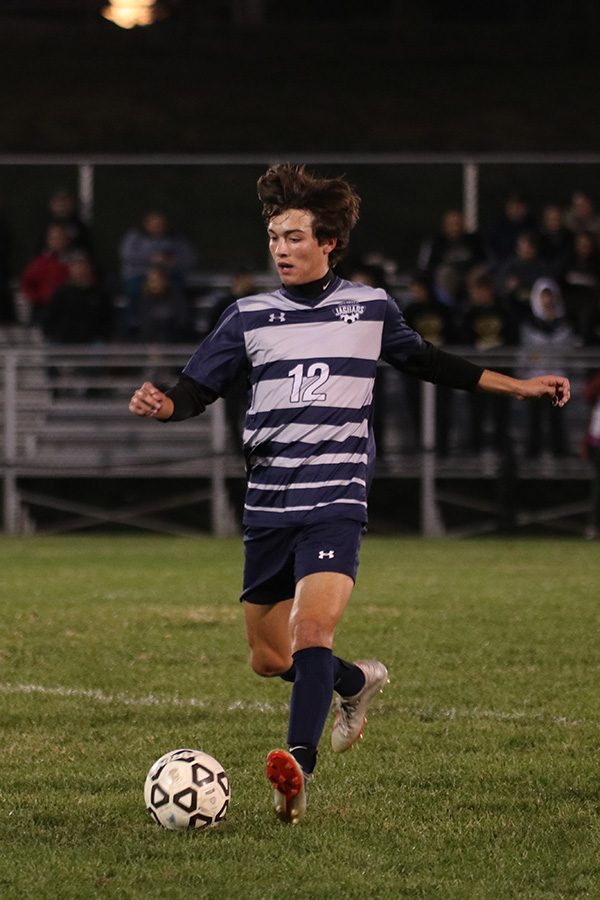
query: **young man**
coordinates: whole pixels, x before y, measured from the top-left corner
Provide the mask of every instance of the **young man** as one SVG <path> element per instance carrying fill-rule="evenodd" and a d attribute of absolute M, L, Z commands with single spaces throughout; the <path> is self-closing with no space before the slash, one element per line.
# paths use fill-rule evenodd
<path fill-rule="evenodd" d="M 248 480 L 244 519 L 245 568 L 242 598 L 253 670 L 263 676 L 279 676 L 292 683 L 287 750 L 272 750 L 267 757 L 267 776 L 273 787 L 276 815 L 295 824 L 306 809 L 306 785 L 314 766 L 333 691 L 339 694 L 331 741 L 334 752 L 347 751 L 360 736 L 370 701 L 387 681 L 387 670 L 380 661 L 346 662 L 332 654 L 335 630 L 353 590 L 361 538 L 367 519 L 367 496 L 375 455 L 371 424 L 373 387 L 378 357 L 420 378 L 468 390 L 479 389 L 524 398 L 547 398 L 561 407 L 569 400 L 569 383 L 564 377 L 548 376 L 522 381 L 484 369 L 432 347 L 407 325 L 395 302 L 381 289 L 341 280 L 332 269 L 347 249 L 350 232 L 358 220 L 359 198 L 345 179 L 321 179 L 299 166 L 283 164 L 270 168 L 257 182 L 271 252 L 282 286 L 278 290 L 239 299 L 225 313 L 188 362 L 178 383 L 164 394 L 149 382 L 134 392 L 129 408 L 133 414 L 173 422 L 201 413 L 209 403 L 225 393 L 239 371 L 246 366 L 252 388 L 244 435 Z"/>

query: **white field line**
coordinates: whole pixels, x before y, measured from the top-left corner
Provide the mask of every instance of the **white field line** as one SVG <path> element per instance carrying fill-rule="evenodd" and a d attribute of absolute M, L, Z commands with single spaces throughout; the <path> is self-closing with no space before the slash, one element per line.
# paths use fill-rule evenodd
<path fill-rule="evenodd" d="M 403 714 L 407 714 L 411 717 L 417 717 L 422 721 L 427 723 L 442 720 L 466 720 L 477 721 L 488 720 L 500 722 L 519 722 L 525 724 L 546 724 L 567 727 L 586 727 L 600 728 L 600 722 L 587 719 L 572 719 L 566 716 L 551 714 L 541 710 L 504 711 L 483 709 L 476 707 L 472 709 L 464 708 L 453 708 L 425 709 L 413 707 L 398 710 Z"/>
<path fill-rule="evenodd" d="M 160 696 L 151 693 L 144 696 L 134 696 L 124 692 L 109 694 L 100 689 L 73 688 L 62 686 L 50 687 L 36 684 L 0 683 L 0 694 L 53 696 L 69 699 L 85 699 L 109 705 L 136 707 L 190 708 L 207 709 L 215 706 L 216 702 L 192 697 Z M 476 708 L 434 708 L 400 707 L 393 705 L 393 714 L 420 719 L 424 722 L 432 722 L 441 720 L 454 721 L 460 720 L 475 721 L 487 720 L 501 722 L 520 722 L 524 724 L 542 723 L 566 727 L 589 727 L 600 728 L 600 722 L 587 719 L 573 719 L 536 710 L 506 711 Z M 222 708 L 228 712 L 239 712 L 280 713 L 288 710 L 288 704 L 234 699 Z"/>
<path fill-rule="evenodd" d="M 122 692 L 111 694 L 98 689 L 73 688 L 62 686 L 50 687 L 34 684 L 20 684 L 0 683 L 0 693 L 25 695 L 34 694 L 59 697 L 69 699 L 84 699 L 110 705 L 137 707 L 166 707 L 207 709 L 215 706 L 215 702 L 196 698 L 184 698 L 176 696 L 159 696 L 151 693 L 145 696 L 138 697 Z M 226 711 L 248 711 L 264 713 L 280 712 L 288 709 L 287 704 L 278 704 L 256 701 L 247 701 L 238 699 L 229 702 L 225 708 Z"/>

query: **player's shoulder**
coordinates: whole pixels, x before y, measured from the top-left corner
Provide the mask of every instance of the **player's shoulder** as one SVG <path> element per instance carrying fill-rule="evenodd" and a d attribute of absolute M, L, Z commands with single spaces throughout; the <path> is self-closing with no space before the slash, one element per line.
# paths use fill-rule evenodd
<path fill-rule="evenodd" d="M 262 310 L 267 308 L 271 309 L 274 307 L 283 307 L 290 302 L 280 290 L 274 290 L 261 292 L 239 298 L 236 302 L 236 306 L 241 313 L 250 313 Z"/>
<path fill-rule="evenodd" d="M 354 319 L 358 318 L 362 320 L 381 321 L 385 319 L 387 307 L 390 298 L 386 290 L 361 283 L 340 279 L 333 292 L 323 302 L 328 306 L 335 306 L 337 315 L 341 315 L 342 319 L 347 314 L 353 315 Z"/>
<path fill-rule="evenodd" d="M 385 301 L 390 297 L 385 289 L 368 285 L 361 282 L 356 282 L 341 278 L 340 277 L 331 296 L 337 298 L 341 297 L 350 299 L 355 298 L 364 301 Z"/>

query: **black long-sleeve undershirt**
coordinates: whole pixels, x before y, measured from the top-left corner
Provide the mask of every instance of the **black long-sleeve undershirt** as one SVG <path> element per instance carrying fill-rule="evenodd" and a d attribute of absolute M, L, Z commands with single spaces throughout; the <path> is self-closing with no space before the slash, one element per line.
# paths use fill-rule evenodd
<path fill-rule="evenodd" d="M 468 361 L 463 358 L 446 352 L 425 341 L 423 349 L 409 358 L 402 368 L 404 372 L 424 380 L 454 388 L 470 391 L 476 389 L 484 369 Z M 181 421 L 201 414 L 209 404 L 217 399 L 218 393 L 183 374 L 174 386 L 166 391 L 166 395 L 172 400 L 174 407 L 173 413 L 167 421 Z"/>
<path fill-rule="evenodd" d="M 464 358 L 447 352 L 425 341 L 423 349 L 409 358 L 402 368 L 403 372 L 417 377 L 423 380 L 453 388 L 470 391 L 476 388 L 484 371 L 483 367 L 474 364 Z"/>
<path fill-rule="evenodd" d="M 166 391 L 166 396 L 170 398 L 173 403 L 174 409 L 173 413 L 169 419 L 163 421 L 181 421 L 201 414 L 209 404 L 217 400 L 218 394 L 209 388 L 200 384 L 188 376 L 182 375 L 174 386 Z"/>

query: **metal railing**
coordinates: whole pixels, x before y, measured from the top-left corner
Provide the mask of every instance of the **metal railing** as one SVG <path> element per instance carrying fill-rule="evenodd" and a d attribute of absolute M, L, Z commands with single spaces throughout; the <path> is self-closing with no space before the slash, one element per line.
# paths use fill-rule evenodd
<path fill-rule="evenodd" d="M 455 166 L 461 168 L 463 209 L 467 230 L 475 230 L 479 227 L 480 197 L 480 172 L 487 166 L 499 165 L 512 167 L 527 166 L 546 166 L 575 167 L 600 165 L 600 153 L 589 152 L 575 153 L 355 153 L 323 153 L 291 152 L 286 154 L 284 159 L 319 166 Z M 237 154 L 233 153 L 211 154 L 115 154 L 0 154 L 0 166 L 71 167 L 76 168 L 80 212 L 85 222 L 92 223 L 94 216 L 95 188 L 95 173 L 98 168 L 115 167 L 168 167 L 267 166 L 284 158 L 278 154 L 256 153 Z"/>
<path fill-rule="evenodd" d="M 49 346 L 33 343 L 28 346 L 4 349 L 0 376 L 3 407 L 0 465 L 3 493 L 3 530 L 9 534 L 24 534 L 41 528 L 31 510 L 42 508 L 60 513 L 61 519 L 43 530 L 66 531 L 105 522 L 177 534 L 195 530 L 171 520 L 168 514 L 174 508 L 209 503 L 211 528 L 216 535 L 231 534 L 237 527 L 227 483 L 244 479 L 242 453 L 233 445 L 222 400 L 210 406 L 203 416 L 169 426 L 131 416 L 126 408 L 133 388 L 147 378 L 163 385 L 173 383 L 193 348 L 178 346 Z M 396 376 L 388 384 L 384 405 L 387 429 L 385 461 L 379 472 L 389 478 L 417 478 L 420 485 L 420 520 L 422 533 L 433 536 L 448 532 L 439 505 L 449 502 L 482 507 L 473 492 L 462 501 L 444 487 L 448 480 L 501 478 L 508 460 L 494 456 L 466 455 L 460 444 L 448 458 L 440 459 L 436 451 L 436 389 L 428 383 L 421 384 L 422 426 L 420 449 L 415 445 L 405 411 L 403 376 L 385 367 Z M 97 500 L 89 503 L 61 493 L 60 484 L 79 477 L 103 483 L 105 479 L 147 479 L 171 486 L 166 495 L 131 505 L 124 501 L 109 510 Z M 522 456 L 525 404 L 512 404 L 512 478 L 589 479 L 588 467 L 578 458 L 524 461 Z M 563 411 L 574 449 L 579 446 L 587 423 L 587 411 L 580 394 L 586 369 L 600 368 L 600 350 L 584 349 L 569 354 L 561 353 L 560 365 L 573 379 L 573 402 Z M 507 368 L 522 374 L 533 366 L 551 371 L 557 363 L 551 356 L 514 351 L 481 355 L 467 349 L 467 357 L 490 368 Z M 457 392 L 455 429 L 461 434 L 464 394 Z M 555 506 L 540 517 L 560 518 L 561 510 Z M 485 525 L 478 530 L 494 530 L 492 509 Z M 568 501 L 563 508 L 577 511 Z M 36 487 L 44 479 L 45 492 Z M 401 419 L 392 427 L 392 417 Z"/>

